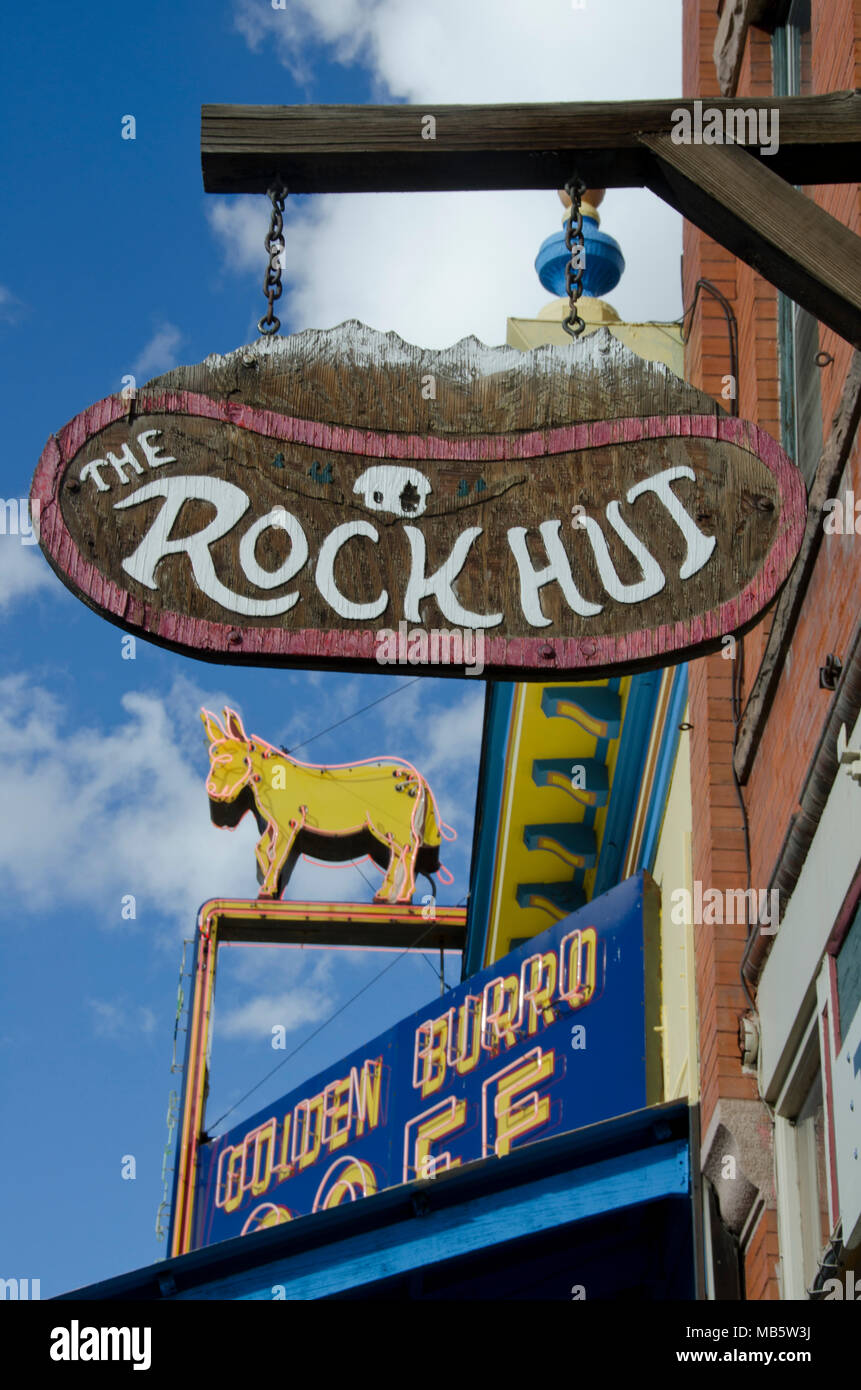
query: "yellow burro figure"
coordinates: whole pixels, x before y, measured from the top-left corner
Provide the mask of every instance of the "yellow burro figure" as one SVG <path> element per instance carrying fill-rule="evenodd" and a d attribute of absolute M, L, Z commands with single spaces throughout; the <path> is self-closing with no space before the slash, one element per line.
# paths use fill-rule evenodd
<path fill-rule="evenodd" d="M 209 742 L 211 766 L 206 785 L 213 824 L 233 829 L 250 810 L 261 832 L 256 851 L 259 898 L 279 899 L 301 853 L 326 861 L 345 862 L 367 853 L 386 873 L 375 902 L 403 903 L 412 900 L 417 872 L 428 874 L 440 871 L 439 850 L 442 839 L 455 836 L 439 818 L 433 794 L 424 778 L 406 761 L 380 758 L 344 765 L 303 764 L 256 736 L 247 737 L 238 713 L 225 707 L 222 725 L 214 714 L 203 708 L 201 716 Z"/>

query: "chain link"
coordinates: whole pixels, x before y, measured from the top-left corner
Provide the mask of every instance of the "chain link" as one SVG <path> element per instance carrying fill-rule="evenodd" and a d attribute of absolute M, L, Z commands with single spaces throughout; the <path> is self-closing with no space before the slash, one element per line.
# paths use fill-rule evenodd
<path fill-rule="evenodd" d="M 565 271 L 565 287 L 569 300 L 569 312 L 561 325 L 569 335 L 576 338 L 584 331 L 586 324 L 577 312 L 576 304 L 582 293 L 582 283 L 585 266 L 585 247 L 583 229 L 583 220 L 580 204 L 587 185 L 578 177 L 569 180 L 565 186 L 565 191 L 571 199 L 565 234 L 566 249 L 572 254 Z"/>
<path fill-rule="evenodd" d="M 266 192 L 272 203 L 272 210 L 269 230 L 263 243 L 270 258 L 263 280 L 263 292 L 268 302 L 267 314 L 258 321 L 258 329 L 261 334 L 268 335 L 277 333 L 281 327 L 280 320 L 273 314 L 273 302 L 282 296 L 281 271 L 281 258 L 285 249 L 285 241 L 283 233 L 283 213 L 288 190 L 279 177 Z"/>

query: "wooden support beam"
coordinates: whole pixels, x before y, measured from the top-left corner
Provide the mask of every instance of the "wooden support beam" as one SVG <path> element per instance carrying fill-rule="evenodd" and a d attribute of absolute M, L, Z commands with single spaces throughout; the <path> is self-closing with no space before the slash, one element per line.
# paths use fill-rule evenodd
<path fill-rule="evenodd" d="M 355 922 L 304 923 L 281 921 L 267 923 L 268 930 L 262 931 L 256 924 L 225 919 L 221 934 L 221 942 L 250 942 L 324 948 L 374 949 L 408 951 L 463 951 L 465 947 L 465 926 L 448 921 L 406 924 L 402 922 L 365 925 Z M 422 926 L 428 928 L 422 937 Z"/>
<path fill-rule="evenodd" d="M 762 660 L 739 726 L 734 759 L 736 775 L 741 784 L 747 781 L 773 702 L 823 538 L 824 507 L 827 500 L 838 496 L 861 417 L 861 353 L 856 352 L 853 356 L 831 433 L 825 444 L 810 493 L 806 529 L 795 565 L 779 597 Z"/>
<path fill-rule="evenodd" d="M 201 924 L 205 936 L 215 934 L 219 943 L 246 942 L 314 947 L 339 947 L 430 951 L 437 950 L 463 951 L 466 937 L 467 909 L 439 904 L 432 919 L 425 919 L 423 908 L 404 903 L 392 904 L 331 903 L 261 900 L 224 899 L 209 901 L 201 910 Z"/>
<path fill-rule="evenodd" d="M 694 109 L 693 99 L 656 101 L 494 105 L 278 106 L 205 105 L 202 109 L 201 153 L 205 191 L 216 193 L 264 193 L 275 175 L 280 175 L 292 193 L 560 188 L 575 171 L 592 187 L 643 186 L 653 165 L 642 134 L 670 134 L 677 111 Z M 760 156 L 758 145 L 750 151 L 761 166 L 796 184 L 855 182 L 861 162 L 861 92 L 845 91 L 810 97 L 702 101 L 705 108 L 777 111 L 779 120 L 779 149 L 770 156 Z M 433 138 L 429 138 L 428 117 L 434 117 Z"/>
<path fill-rule="evenodd" d="M 707 234 L 750 265 L 810 313 L 854 345 L 861 348 L 861 238 L 739 146 L 675 144 L 669 135 L 642 135 L 641 142 L 655 157 L 655 168 L 646 181 L 649 187 Z"/>

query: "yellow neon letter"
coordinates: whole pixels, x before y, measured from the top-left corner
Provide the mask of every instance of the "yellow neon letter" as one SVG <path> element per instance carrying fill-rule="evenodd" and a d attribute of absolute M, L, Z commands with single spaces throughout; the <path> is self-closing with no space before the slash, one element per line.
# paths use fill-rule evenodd
<path fill-rule="evenodd" d="M 559 995 L 566 999 L 572 1009 L 576 1009 L 589 1003 L 594 994 L 596 983 L 597 957 L 597 934 L 595 928 L 591 927 L 582 931 L 576 930 L 560 942 L 560 974 Z"/>
<path fill-rule="evenodd" d="M 245 1137 L 246 1150 L 253 1139 L 253 1153 L 251 1187 L 252 1194 L 257 1196 L 265 1192 L 270 1182 L 274 1153 L 275 1133 L 277 1121 L 274 1117 Z M 262 1177 L 260 1173 L 261 1152 L 264 1142 L 266 1147 L 266 1158 L 265 1167 Z"/>
<path fill-rule="evenodd" d="M 323 1142 L 327 1143 L 329 1152 L 346 1144 L 348 1138 L 352 1113 L 352 1103 L 353 1089 L 351 1076 L 328 1084 L 324 1093 L 324 1129 Z"/>
<path fill-rule="evenodd" d="M 299 1167 L 300 1171 L 316 1161 L 319 1155 L 322 1139 L 323 1097 L 322 1093 L 307 1101 L 301 1101 L 296 1107 L 297 1123 L 295 1132 L 299 1132 L 298 1116 L 300 1111 L 304 1111 L 306 1124 L 302 1127 L 301 1146 L 299 1156 Z"/>
<path fill-rule="evenodd" d="M 517 976 L 509 976 L 504 978 L 498 977 L 487 984 L 483 992 L 483 1046 L 490 1051 L 495 1051 L 500 1041 L 504 1041 L 507 1047 L 515 1045 L 517 1040 L 514 1028 L 519 1018 L 519 980 Z"/>
<path fill-rule="evenodd" d="M 244 1145 L 237 1145 L 231 1149 L 227 1165 L 225 1189 L 224 1208 L 226 1212 L 233 1212 L 240 1206 L 243 1196 L 242 1178 L 241 1174 L 244 1167 Z M 238 1174 L 236 1168 L 240 1169 Z"/>
<path fill-rule="evenodd" d="M 523 965 L 522 972 L 524 987 L 522 993 L 524 1004 L 528 1007 L 527 1022 L 528 1035 L 532 1035 L 537 1031 L 540 1011 L 545 1025 L 551 1024 L 555 1018 L 555 1012 L 550 1006 L 556 988 L 557 964 L 555 952 L 550 951 L 543 954 L 530 957 Z"/>
<path fill-rule="evenodd" d="M 446 1055 L 448 1036 L 448 1014 L 420 1025 L 416 1033 L 416 1062 L 421 1061 L 421 1078 L 420 1082 L 421 1094 L 423 1098 L 438 1090 L 444 1083 L 446 1071 Z"/>
<path fill-rule="evenodd" d="M 443 1170 L 461 1165 L 461 1158 L 453 1159 L 448 1152 L 438 1155 L 435 1161 L 430 1154 L 430 1148 L 432 1141 L 452 1133 L 465 1123 L 467 1100 L 457 1100 L 453 1097 L 439 1109 L 418 1123 L 415 1134 L 414 1153 L 414 1176 L 420 1178 L 432 1176 L 438 1169 Z"/>
<path fill-rule="evenodd" d="M 481 1048 L 481 999 L 477 996 L 468 996 L 458 1010 L 456 1041 L 456 1049 L 454 1065 L 459 1075 L 466 1074 L 478 1064 Z M 468 1052 L 467 1053 L 466 1035 L 470 1026 L 472 1030 Z"/>
<path fill-rule="evenodd" d="M 546 1122 L 550 1113 L 550 1099 L 546 1096 L 539 1098 L 536 1090 L 523 1097 L 515 1106 L 512 1099 L 521 1091 L 554 1073 L 554 1053 L 550 1051 L 542 1054 L 538 1048 L 537 1054 L 530 1057 L 524 1065 L 500 1078 L 494 1105 L 497 1127 L 495 1149 L 498 1156 L 509 1154 L 514 1139 Z"/>
<path fill-rule="evenodd" d="M 291 1121 L 291 1111 L 284 1116 L 282 1124 L 282 1136 L 279 1161 L 275 1170 L 278 1183 L 292 1176 L 294 1169 L 288 1159 L 289 1141 Z"/>
<path fill-rule="evenodd" d="M 363 1135 L 366 1121 L 369 1129 L 375 1128 L 379 1122 L 383 1065 L 381 1057 L 373 1060 L 367 1059 L 363 1064 L 360 1081 L 355 1068 L 351 1069 L 351 1084 L 355 1101 L 355 1110 L 357 1117 L 357 1135 Z"/>

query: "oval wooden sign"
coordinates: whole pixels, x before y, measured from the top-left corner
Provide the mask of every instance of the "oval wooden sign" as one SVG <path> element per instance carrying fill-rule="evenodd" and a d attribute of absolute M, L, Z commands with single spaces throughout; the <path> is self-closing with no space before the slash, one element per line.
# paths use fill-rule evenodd
<path fill-rule="evenodd" d="M 786 579 L 803 535 L 807 497 L 800 474 L 773 439 L 755 425 L 728 417 L 712 401 L 661 366 L 635 357 L 604 329 L 569 348 L 492 349 L 469 339 L 442 353 L 423 351 L 355 323 L 336 330 L 267 341 L 156 379 L 130 400 L 112 395 L 78 416 L 47 444 L 33 482 L 42 549 L 61 579 L 92 608 L 127 630 L 196 657 L 220 661 L 376 670 L 411 665 L 435 674 L 536 677 L 575 671 L 597 675 L 687 659 L 750 625 Z"/>

